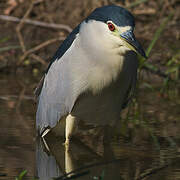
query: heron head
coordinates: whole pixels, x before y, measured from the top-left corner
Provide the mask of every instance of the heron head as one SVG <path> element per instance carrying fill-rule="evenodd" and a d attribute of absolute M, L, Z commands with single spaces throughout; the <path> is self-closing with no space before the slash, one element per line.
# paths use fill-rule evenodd
<path fill-rule="evenodd" d="M 83 22 L 81 25 L 80 32 L 84 33 L 85 37 L 85 41 L 89 43 L 87 44 L 91 44 L 96 48 L 94 49 L 98 49 L 102 48 L 104 50 L 119 50 L 119 52 L 129 51 L 134 51 L 135 53 L 140 55 L 146 58 L 145 52 L 144 51 L 141 45 L 136 39 L 134 33 L 133 33 L 135 25 L 134 18 L 130 12 L 125 9 L 121 7 L 112 5 L 113 6 L 106 6 L 99 8 L 95 9 Z"/>

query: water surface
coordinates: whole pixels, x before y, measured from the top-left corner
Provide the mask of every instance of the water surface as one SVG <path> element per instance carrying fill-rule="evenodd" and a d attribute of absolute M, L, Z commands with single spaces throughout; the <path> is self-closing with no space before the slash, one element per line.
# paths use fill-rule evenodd
<path fill-rule="evenodd" d="M 93 126 L 82 126 L 80 131 L 72 141 L 69 151 L 63 145 L 64 139 L 50 134 L 46 139 L 50 151 L 45 148 L 44 143 L 35 138 L 35 117 L 36 105 L 33 96 L 33 90 L 37 83 L 36 79 L 25 75 L 21 76 L 9 75 L 0 75 L 0 119 L 1 123 L 0 130 L 0 179 L 14 179 L 24 168 L 28 171 L 26 179 L 31 179 L 36 176 L 43 180 L 63 176 L 67 173 L 71 173 L 66 177 L 75 176 L 80 176 L 76 179 L 90 180 L 97 179 L 121 179 L 130 180 L 134 179 L 159 180 L 176 180 L 180 179 L 180 123 L 180 101 L 179 90 L 172 87 L 167 92 L 162 94 L 159 91 L 161 87 L 155 86 L 153 90 L 142 86 L 138 91 L 138 99 L 132 106 L 128 115 L 126 110 L 121 119 L 111 130 L 111 138 L 107 139 L 102 127 L 96 128 Z"/>

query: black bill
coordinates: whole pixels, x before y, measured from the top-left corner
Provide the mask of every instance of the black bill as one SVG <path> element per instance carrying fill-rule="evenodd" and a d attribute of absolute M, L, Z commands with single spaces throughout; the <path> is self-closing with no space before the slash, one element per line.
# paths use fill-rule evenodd
<path fill-rule="evenodd" d="M 129 30 L 125 32 L 120 35 L 121 37 L 122 38 L 133 47 L 136 51 L 138 53 L 145 58 L 147 58 L 147 57 L 141 45 L 136 39 L 132 31 L 133 30 Z"/>

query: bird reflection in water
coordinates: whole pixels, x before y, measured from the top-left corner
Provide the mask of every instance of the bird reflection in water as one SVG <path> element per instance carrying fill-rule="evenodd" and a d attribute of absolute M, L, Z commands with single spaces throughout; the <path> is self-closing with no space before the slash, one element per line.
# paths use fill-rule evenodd
<path fill-rule="evenodd" d="M 36 150 L 36 161 L 37 177 L 44 180 L 53 178 L 62 177 L 68 177 L 73 176 L 78 174 L 80 175 L 89 173 L 88 176 L 83 175 L 83 179 L 92 179 L 92 173 L 94 176 L 102 174 L 101 168 L 95 168 L 96 164 L 102 163 L 103 166 L 109 161 L 115 160 L 114 154 L 110 145 L 108 142 L 108 138 L 104 132 L 107 132 L 108 127 L 101 127 L 99 128 L 91 128 L 85 132 L 87 133 L 83 135 L 80 129 L 74 138 L 69 148 L 66 148 L 66 146 L 63 146 L 64 138 L 55 136 L 53 133 L 49 133 L 45 138 L 47 144 L 45 145 L 41 138 L 37 139 Z M 105 168 L 107 173 L 111 179 L 113 175 L 117 180 L 120 175 L 118 170 L 117 172 L 117 162 L 116 164 L 116 168 L 114 168 L 114 164 L 103 167 L 104 170 Z M 90 171 L 86 170 L 92 167 Z M 85 128 L 84 124 L 82 128 Z M 89 168 L 83 168 L 88 166 Z M 91 126 L 86 126 L 87 128 Z"/>

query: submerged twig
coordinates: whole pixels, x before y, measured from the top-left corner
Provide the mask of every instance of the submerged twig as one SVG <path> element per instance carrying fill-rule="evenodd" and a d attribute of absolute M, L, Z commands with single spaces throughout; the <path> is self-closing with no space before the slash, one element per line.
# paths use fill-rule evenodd
<path fill-rule="evenodd" d="M 62 24 L 48 23 L 35 20 L 28 19 L 24 19 L 23 23 L 24 21 L 24 23 L 33 25 L 47 28 L 59 29 L 64 30 L 70 33 L 72 30 L 73 29 L 69 26 L 64 24 Z M 20 22 L 22 19 L 16 17 L 5 15 L 0 15 L 0 19 L 2 20 L 16 22 Z"/>
<path fill-rule="evenodd" d="M 38 50 L 45 47 L 46 46 L 59 40 L 63 40 L 65 39 L 61 37 L 49 40 L 35 47 L 28 50 L 26 50 L 26 49 L 23 37 L 21 33 L 21 31 L 22 27 L 25 22 L 29 22 L 29 20 L 27 20 L 27 18 L 32 10 L 33 10 L 34 5 L 39 2 L 42 2 L 38 0 L 35 1 L 34 2 L 33 0 L 28 9 L 24 15 L 22 19 L 15 18 L 15 17 L 0 15 L 0 18 L 3 18 L 5 20 L 18 21 L 19 23 L 16 28 L 17 35 L 20 43 L 21 48 L 23 52 L 24 53 L 20 59 L 17 63 L 18 66 L 28 55 L 30 55 L 35 59 L 40 62 L 44 65 L 46 65 L 46 63 L 43 59 L 38 56 L 34 54 L 31 54 Z M 38 22 L 36 21 L 33 23 L 38 24 Z M 40 23 L 41 25 L 43 24 L 41 23 Z M 69 28 L 68 30 L 70 30 Z"/>
<path fill-rule="evenodd" d="M 150 172 L 145 173 L 142 175 L 141 175 L 137 178 L 135 179 L 137 180 L 141 180 L 148 177 L 149 176 L 150 176 L 168 167 L 171 165 L 175 164 L 176 163 L 178 162 L 176 161 L 174 161 L 168 164 L 166 164 L 157 168 L 152 169 Z"/>
<path fill-rule="evenodd" d="M 21 30 L 25 21 L 33 9 L 34 5 L 40 2 L 42 2 L 42 0 L 36 0 L 32 1 L 29 7 L 25 13 L 22 19 L 20 19 L 19 23 L 16 27 L 16 30 L 17 34 L 20 44 L 21 48 L 24 54 L 26 52 L 26 48 L 25 46 L 23 37 L 21 33 Z"/>
<path fill-rule="evenodd" d="M 30 49 L 25 52 L 24 53 L 22 57 L 20 59 L 17 64 L 19 65 L 28 55 L 37 51 L 40 50 L 40 49 L 45 47 L 51 44 L 56 42 L 57 41 L 61 41 L 65 39 L 64 37 L 59 37 L 57 38 L 51 39 L 44 42 L 38 45 L 33 48 Z M 46 64 L 44 60 L 44 63 L 41 59 L 40 61 L 42 64 Z M 36 59 L 36 58 L 34 55 L 35 59 Z"/>
<path fill-rule="evenodd" d="M 127 8 L 131 8 L 136 6 L 149 0 L 138 0 L 128 5 Z"/>
<path fill-rule="evenodd" d="M 166 74 L 156 67 L 157 68 L 151 68 L 153 67 L 149 65 L 151 64 L 146 64 L 148 63 L 144 64 L 145 65 L 141 68 L 148 71 L 152 73 L 153 74 L 155 74 L 163 78 L 166 78 L 171 79 L 169 75 L 167 74 Z"/>
<path fill-rule="evenodd" d="M 141 10 L 138 9 L 134 10 L 133 14 L 138 15 L 143 15 L 141 14 L 146 15 L 151 15 L 156 14 L 156 10 L 152 8 L 148 8 L 150 9 L 139 9 Z"/>
<path fill-rule="evenodd" d="M 17 99 L 20 97 L 16 95 L 3 95 L 5 96 L 0 96 L 1 101 L 2 100 L 6 100 Z M 32 96 L 24 95 L 23 94 L 22 99 L 29 100 L 34 100 L 34 97 Z"/>
<path fill-rule="evenodd" d="M 72 175 L 69 177 L 64 177 L 56 179 L 54 180 L 72 180 L 86 175 L 89 174 L 89 171 L 86 171 Z"/>
<path fill-rule="evenodd" d="M 17 49 L 22 48 L 20 46 L 16 45 L 12 46 L 9 46 L 0 48 L 0 52 L 6 51 L 14 49 Z"/>
<path fill-rule="evenodd" d="M 30 57 L 31 57 L 37 61 L 44 65 L 47 65 L 47 62 L 39 56 L 35 54 L 31 54 Z"/>
<path fill-rule="evenodd" d="M 113 159 L 115 160 L 101 162 L 89 164 L 90 165 L 86 165 L 82 167 L 76 169 L 72 171 L 61 176 L 57 178 L 54 179 L 58 180 L 62 180 L 64 177 L 64 179 L 68 176 L 72 174 L 76 173 L 85 169 L 94 167 L 104 165 L 116 163 L 120 162 L 121 159 Z"/>
<path fill-rule="evenodd" d="M 172 82 L 180 83 L 180 81 L 178 80 L 172 79 L 170 75 L 163 72 L 159 69 L 157 67 L 154 69 L 155 68 L 151 68 L 153 67 L 149 65 L 151 64 L 147 64 L 147 63 L 143 65 L 142 69 L 143 69 L 150 72 L 151 73 L 159 76 L 160 77 L 165 78 Z"/>
<path fill-rule="evenodd" d="M 26 47 L 25 46 L 23 37 L 21 33 L 22 32 L 20 32 L 26 18 L 28 17 L 34 6 L 34 3 L 31 3 L 28 9 L 21 20 L 20 19 L 18 26 L 17 24 L 16 30 L 20 44 L 23 52 L 27 51 L 26 50 Z"/>

